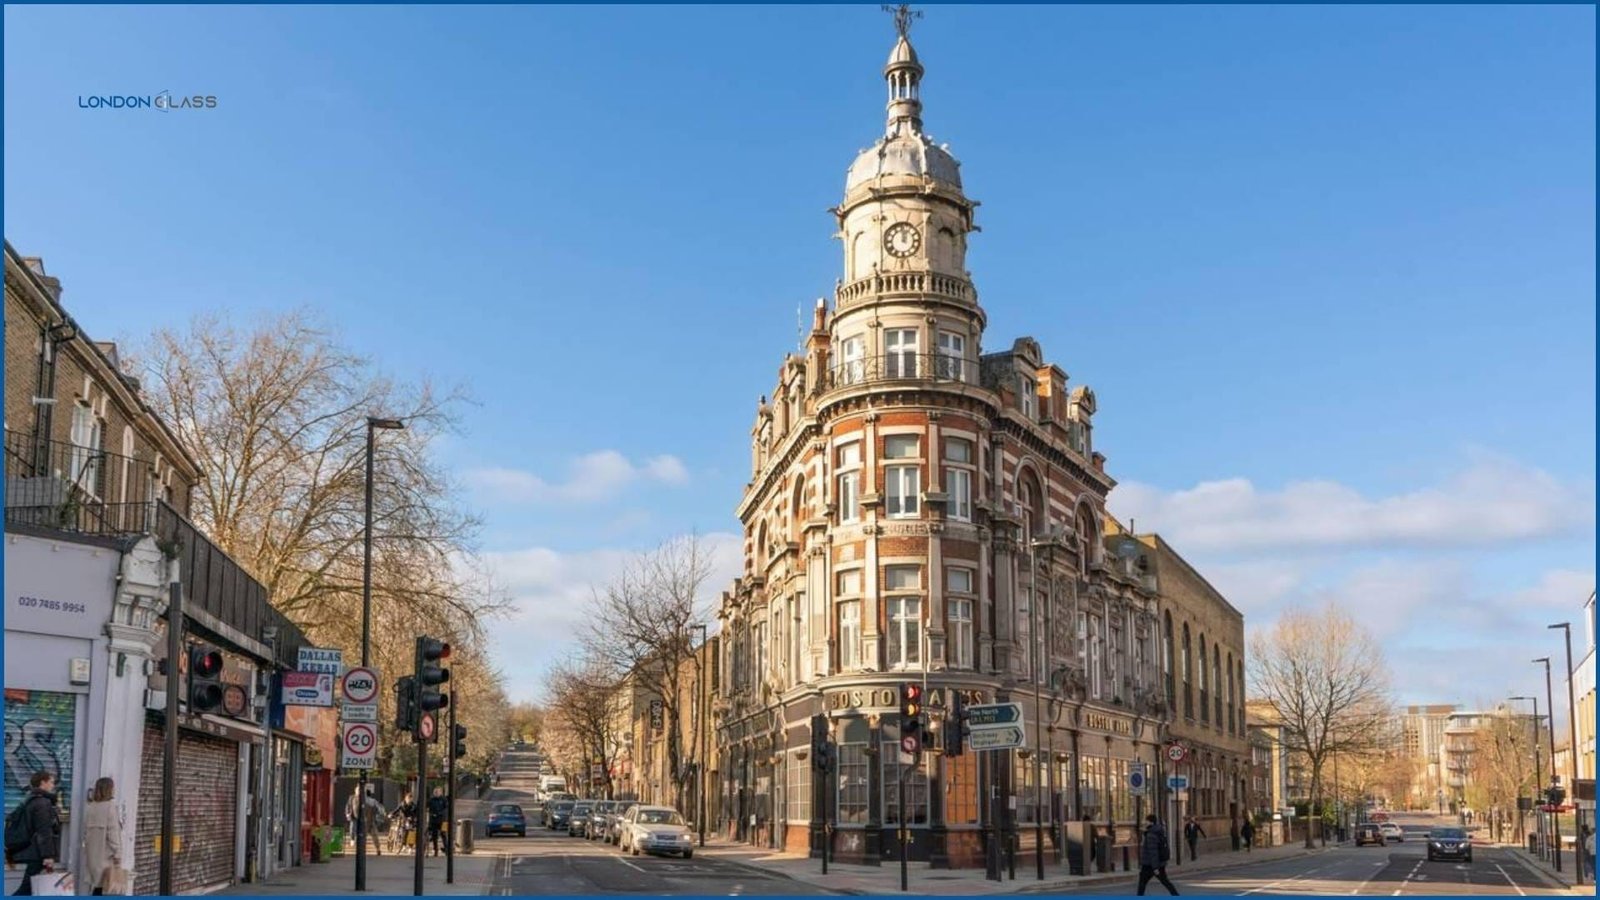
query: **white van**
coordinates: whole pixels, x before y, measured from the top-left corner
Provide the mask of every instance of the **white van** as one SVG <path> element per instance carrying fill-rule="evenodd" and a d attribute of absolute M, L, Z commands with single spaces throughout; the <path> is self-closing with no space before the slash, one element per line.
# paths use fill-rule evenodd
<path fill-rule="evenodd" d="M 568 789 L 564 778 L 560 776 L 548 775 L 540 777 L 539 788 L 541 794 L 548 795 L 553 792 L 564 792 Z"/>

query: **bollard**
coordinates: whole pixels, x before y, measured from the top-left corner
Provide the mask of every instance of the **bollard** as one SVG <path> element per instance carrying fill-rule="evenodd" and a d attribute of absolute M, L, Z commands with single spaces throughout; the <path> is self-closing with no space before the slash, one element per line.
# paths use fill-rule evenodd
<path fill-rule="evenodd" d="M 1124 872 L 1131 871 L 1130 860 L 1130 848 L 1125 845 L 1122 848 L 1122 857 Z"/>

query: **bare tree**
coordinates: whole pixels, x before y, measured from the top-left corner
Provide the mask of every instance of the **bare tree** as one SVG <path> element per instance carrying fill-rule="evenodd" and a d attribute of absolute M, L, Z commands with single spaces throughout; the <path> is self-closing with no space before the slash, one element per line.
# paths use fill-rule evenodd
<path fill-rule="evenodd" d="M 1518 798 L 1532 795 L 1536 789 L 1533 757 L 1538 751 L 1534 734 L 1522 718 L 1514 717 L 1503 708 L 1480 721 L 1470 739 L 1471 752 L 1467 768 L 1467 805 L 1484 813 L 1517 810 L 1517 833 L 1521 834 L 1522 811 L 1516 807 Z"/>
<path fill-rule="evenodd" d="M 508 708 L 506 725 L 511 739 L 525 739 L 537 745 L 541 742 L 546 715 L 546 710 L 541 705 L 534 703 L 515 703 Z"/>
<path fill-rule="evenodd" d="M 1311 778 L 1312 819 L 1318 822 L 1317 835 L 1322 837 L 1322 818 L 1314 812 L 1323 806 L 1324 775 L 1331 757 L 1365 753 L 1381 747 L 1392 723 L 1388 668 L 1381 648 L 1366 629 L 1332 604 L 1316 613 L 1296 609 L 1283 614 L 1271 630 L 1256 635 L 1251 642 L 1250 675 L 1253 694 L 1271 702 L 1283 726 L 1287 748 L 1304 756 Z M 1307 828 L 1306 847 L 1313 847 L 1313 831 Z"/>
<path fill-rule="evenodd" d="M 699 729 L 690 729 L 688 748 L 683 746 L 684 679 L 699 677 L 699 661 L 691 629 L 705 619 L 699 592 L 710 571 L 710 555 L 697 535 L 675 539 L 634 560 L 610 583 L 596 591 L 594 613 L 580 639 L 589 654 L 624 673 L 662 706 L 668 773 L 680 810 L 685 802 L 684 789 L 689 782 L 683 761 L 698 758 Z"/>
<path fill-rule="evenodd" d="M 375 445 L 373 491 L 373 661 L 388 680 L 411 665 L 411 637 L 426 632 L 452 641 L 461 719 L 488 723 L 505 703 L 499 676 L 488 662 L 483 625 L 509 602 L 472 551 L 480 523 L 466 511 L 432 450 L 436 439 L 454 426 L 454 410 L 465 399 L 457 392 L 437 393 L 429 384 L 405 385 L 376 374 L 367 361 L 349 351 L 302 313 L 289 313 L 242 329 L 217 316 L 196 317 L 184 331 L 159 330 L 142 353 L 154 404 L 202 471 L 190 512 L 217 544 L 267 587 L 271 601 L 321 645 L 343 647 L 359 658 L 367 420 L 370 415 L 405 419 L 405 430 L 384 432 Z"/>
<path fill-rule="evenodd" d="M 600 766 L 607 798 L 613 796 L 613 773 L 617 755 L 623 743 L 620 730 L 623 725 L 615 715 L 614 700 L 621 681 L 613 669 L 603 661 L 590 657 L 559 663 L 546 678 L 547 730 L 554 739 L 550 748 L 558 763 L 588 783 L 591 779 L 590 765 Z"/>

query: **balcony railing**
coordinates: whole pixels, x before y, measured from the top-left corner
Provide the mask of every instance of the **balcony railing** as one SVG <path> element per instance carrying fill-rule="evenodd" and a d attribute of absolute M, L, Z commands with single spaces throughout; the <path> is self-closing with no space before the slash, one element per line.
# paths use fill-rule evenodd
<path fill-rule="evenodd" d="M 908 352 L 896 352 L 882 355 L 841 361 L 829 370 L 825 389 L 830 390 L 881 382 L 976 383 L 976 366 L 972 361 L 951 355 Z"/>
<path fill-rule="evenodd" d="M 152 525 L 154 489 L 150 462 L 72 443 L 38 438 L 29 433 L 6 430 L 4 440 L 6 522 L 64 531 L 106 535 L 150 532 Z"/>
<path fill-rule="evenodd" d="M 971 284 L 962 279 L 933 272 L 897 272 L 872 275 L 842 286 L 836 290 L 836 308 L 844 309 L 878 296 L 937 296 L 968 304 L 976 302 Z"/>
<path fill-rule="evenodd" d="M 293 668 L 299 649 L 308 643 L 303 632 L 270 603 L 266 588 L 176 509 L 155 497 L 149 462 L 63 442 L 36 439 L 28 433 L 5 431 L 6 522 L 55 530 L 98 535 L 152 535 L 168 553 L 175 554 L 187 604 L 258 640 L 267 626 L 276 626 L 278 663 Z"/>

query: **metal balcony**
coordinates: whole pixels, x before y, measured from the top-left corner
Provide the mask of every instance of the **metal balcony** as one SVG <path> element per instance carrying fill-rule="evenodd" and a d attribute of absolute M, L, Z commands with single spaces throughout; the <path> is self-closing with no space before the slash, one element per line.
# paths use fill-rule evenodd
<path fill-rule="evenodd" d="M 144 533 L 152 531 L 156 485 L 150 461 L 111 453 L 101 449 L 36 437 L 26 432 L 4 431 L 5 515 L 7 523 L 78 533 L 109 536 Z"/>
<path fill-rule="evenodd" d="M 926 354 L 907 351 L 842 361 L 830 368 L 826 375 L 825 389 L 830 391 L 869 385 L 893 383 L 916 384 L 977 384 L 977 366 L 973 361 L 943 354 Z"/>

